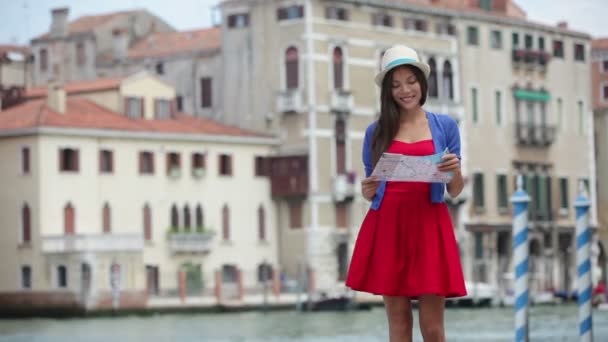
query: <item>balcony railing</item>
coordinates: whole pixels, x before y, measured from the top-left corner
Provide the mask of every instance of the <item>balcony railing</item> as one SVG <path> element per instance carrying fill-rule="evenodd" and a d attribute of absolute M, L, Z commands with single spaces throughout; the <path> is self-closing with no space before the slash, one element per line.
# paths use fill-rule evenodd
<path fill-rule="evenodd" d="M 297 155 L 295 156 L 278 156 L 270 158 L 271 193 L 273 197 L 301 197 L 307 195 L 309 186 L 308 181 L 308 155 Z"/>
<path fill-rule="evenodd" d="M 548 146 L 552 144 L 555 139 L 555 127 L 546 125 L 535 125 L 531 124 L 517 123 L 515 126 L 515 132 L 517 143 L 521 145 L 544 146 Z"/>
<path fill-rule="evenodd" d="M 82 234 L 74 235 L 42 236 L 42 251 L 45 253 L 61 253 L 84 252 L 105 252 L 122 251 L 135 252 L 142 251 L 144 246 L 143 234 L 110 234 Z"/>
<path fill-rule="evenodd" d="M 173 232 L 169 234 L 169 246 L 170 250 L 173 254 L 184 253 L 208 253 L 211 249 L 213 237 L 215 236 L 215 232 L 211 231 L 207 231 L 205 232 Z"/>
<path fill-rule="evenodd" d="M 278 93 L 277 98 L 277 111 L 280 113 L 297 113 L 303 111 L 302 105 L 302 101 L 301 90 L 297 89 L 283 91 Z"/>
<path fill-rule="evenodd" d="M 537 64 L 543 67 L 547 65 L 550 59 L 550 54 L 546 51 L 542 50 L 522 49 L 512 49 L 512 60 L 517 63 L 522 62 L 532 66 L 535 64 Z"/>
<path fill-rule="evenodd" d="M 353 111 L 354 107 L 354 102 L 353 97 L 350 91 L 340 90 L 338 89 L 331 92 L 331 111 L 334 112 L 345 113 L 349 113 Z"/>
<path fill-rule="evenodd" d="M 346 174 L 339 174 L 334 177 L 332 187 L 332 193 L 334 201 L 339 202 L 345 202 L 354 199 L 355 191 L 355 184 L 356 176 L 353 172 Z"/>

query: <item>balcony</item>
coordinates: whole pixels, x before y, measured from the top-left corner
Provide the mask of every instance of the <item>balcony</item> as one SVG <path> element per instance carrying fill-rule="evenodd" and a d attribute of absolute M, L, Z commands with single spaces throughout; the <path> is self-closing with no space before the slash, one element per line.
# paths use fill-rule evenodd
<path fill-rule="evenodd" d="M 555 139 L 555 126 L 539 125 L 528 124 L 520 123 L 515 124 L 515 130 L 516 140 L 519 145 L 538 146 L 548 146 L 552 144 Z"/>
<path fill-rule="evenodd" d="M 42 251 L 49 254 L 58 253 L 100 252 L 138 252 L 143 251 L 144 243 L 142 234 L 81 234 L 77 235 L 42 236 Z"/>
<path fill-rule="evenodd" d="M 278 93 L 277 100 L 277 111 L 280 113 L 297 113 L 303 111 L 302 105 L 302 101 L 301 90 L 297 89 L 283 91 Z"/>
<path fill-rule="evenodd" d="M 270 158 L 270 162 L 271 192 L 273 197 L 303 197 L 307 195 L 308 191 L 308 155 L 301 155 L 299 156 L 279 156 Z"/>
<path fill-rule="evenodd" d="M 335 202 L 341 202 L 339 203 L 350 201 L 354 199 L 355 191 L 355 185 L 356 175 L 352 172 L 348 174 L 339 174 L 334 177 L 332 184 L 332 196 Z"/>
<path fill-rule="evenodd" d="M 341 90 L 337 89 L 331 92 L 331 100 L 330 104 L 332 112 L 343 113 L 349 113 L 353 111 L 354 107 L 354 102 L 353 97 L 350 91 Z"/>
<path fill-rule="evenodd" d="M 536 64 L 542 67 L 546 67 L 550 59 L 550 54 L 543 50 L 519 49 L 512 49 L 512 58 L 513 62 L 518 63 L 523 62 L 527 65 L 532 67 Z"/>
<path fill-rule="evenodd" d="M 171 232 L 168 236 L 169 248 L 172 254 L 189 253 L 208 253 L 211 249 L 213 238 L 215 236 L 215 232 L 211 231 L 206 231 L 202 232 Z"/>

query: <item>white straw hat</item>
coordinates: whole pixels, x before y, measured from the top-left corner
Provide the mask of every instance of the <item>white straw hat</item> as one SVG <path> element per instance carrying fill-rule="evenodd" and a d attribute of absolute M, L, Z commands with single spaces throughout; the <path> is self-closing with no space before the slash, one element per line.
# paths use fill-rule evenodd
<path fill-rule="evenodd" d="M 430 68 L 428 64 L 420 60 L 416 51 L 409 47 L 402 45 L 396 45 L 386 50 L 382 58 L 381 70 L 375 77 L 375 83 L 380 87 L 382 86 L 382 82 L 386 73 L 397 66 L 406 65 L 412 65 L 418 68 L 422 71 L 426 78 L 428 78 L 430 73 Z"/>

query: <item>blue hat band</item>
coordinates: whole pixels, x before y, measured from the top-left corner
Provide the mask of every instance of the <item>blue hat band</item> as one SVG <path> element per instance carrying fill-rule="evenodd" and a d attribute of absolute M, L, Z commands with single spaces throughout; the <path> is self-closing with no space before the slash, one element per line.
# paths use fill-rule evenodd
<path fill-rule="evenodd" d="M 397 59 L 386 65 L 385 69 L 388 69 L 393 67 L 397 65 L 411 63 L 419 62 L 417 60 L 409 58 L 399 58 L 401 59 Z"/>

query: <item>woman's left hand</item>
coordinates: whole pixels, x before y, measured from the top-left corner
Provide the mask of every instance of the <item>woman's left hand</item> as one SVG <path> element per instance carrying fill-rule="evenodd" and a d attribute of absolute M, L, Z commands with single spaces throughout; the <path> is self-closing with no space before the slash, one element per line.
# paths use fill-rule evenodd
<path fill-rule="evenodd" d="M 461 170 L 460 165 L 460 161 L 457 156 L 456 154 L 445 154 L 442 158 L 442 162 L 438 164 L 438 170 L 442 172 L 453 172 L 456 174 L 460 174 Z"/>

